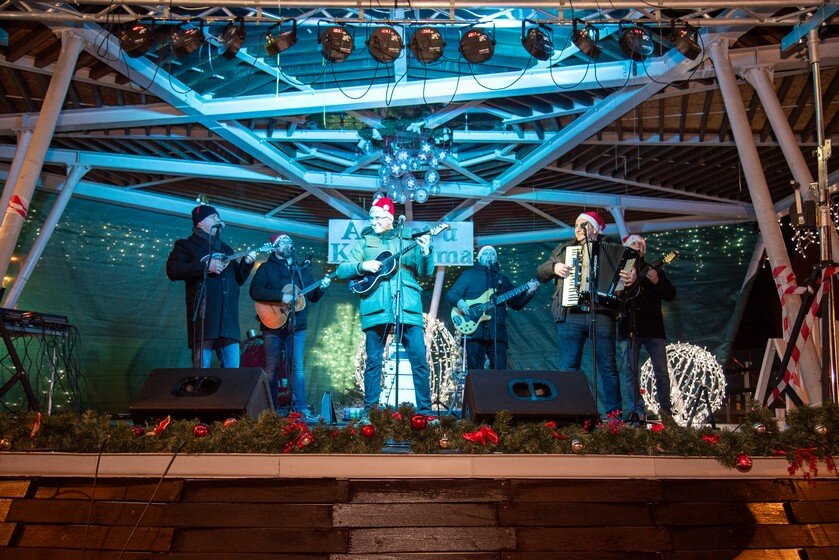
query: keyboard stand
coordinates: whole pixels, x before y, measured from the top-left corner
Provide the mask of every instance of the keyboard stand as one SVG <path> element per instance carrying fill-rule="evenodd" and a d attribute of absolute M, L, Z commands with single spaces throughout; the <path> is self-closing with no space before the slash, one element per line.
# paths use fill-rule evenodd
<path fill-rule="evenodd" d="M 34 411 L 40 410 L 40 404 L 31 386 L 28 375 L 19 357 L 12 341 L 2 314 L 0 314 L 0 332 L 10 357 L 15 368 L 15 372 L 0 389 L 0 398 L 1 400 L 17 381 L 20 381 L 27 399 L 29 410 Z"/>

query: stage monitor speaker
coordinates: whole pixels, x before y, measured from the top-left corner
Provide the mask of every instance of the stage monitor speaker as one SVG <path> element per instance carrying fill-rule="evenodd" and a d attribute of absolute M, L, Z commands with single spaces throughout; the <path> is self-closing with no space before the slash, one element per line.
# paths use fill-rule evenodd
<path fill-rule="evenodd" d="M 261 368 L 218 368 L 214 369 L 171 368 L 153 370 L 137 394 L 130 407 L 131 416 L 135 424 L 142 424 L 170 416 L 174 419 L 188 419 L 197 418 L 206 422 L 247 415 L 255 419 L 261 412 L 272 408 L 272 401 L 266 375 Z"/>
<path fill-rule="evenodd" d="M 476 423 L 490 422 L 499 411 L 509 411 L 517 421 L 555 420 L 561 425 L 580 423 L 590 419 L 596 421 L 598 417 L 596 406 L 584 374 L 578 371 L 545 371 L 471 370 L 467 373 L 462 418 L 469 418 Z"/>

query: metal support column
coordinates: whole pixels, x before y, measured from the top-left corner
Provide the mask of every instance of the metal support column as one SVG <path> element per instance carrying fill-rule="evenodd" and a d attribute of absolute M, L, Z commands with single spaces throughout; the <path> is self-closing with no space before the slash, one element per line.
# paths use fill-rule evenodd
<path fill-rule="evenodd" d="M 763 242 L 772 267 L 785 266 L 789 267 L 790 263 L 758 153 L 754 143 L 752 131 L 745 111 L 745 107 L 728 53 L 728 41 L 716 41 L 709 46 L 709 51 L 716 73 L 720 89 L 731 127 Z M 803 350 L 799 363 L 801 378 L 812 404 L 821 404 L 820 364 L 814 350 L 810 345 Z M 790 316 L 796 316 L 800 303 L 799 298 L 787 298 Z"/>
<path fill-rule="evenodd" d="M 69 171 L 68 175 L 62 186 L 57 198 L 50 211 L 29 253 L 21 266 L 20 271 L 5 299 L 2 307 L 11 308 L 16 307 L 19 298 L 37 264 L 59 221 L 78 183 L 90 168 L 85 166 L 73 166 Z"/>
<path fill-rule="evenodd" d="M 831 157 L 831 142 L 825 139 L 823 103 L 821 86 L 819 41 L 817 29 L 812 29 L 807 33 L 808 45 L 814 92 L 814 110 L 817 139 L 818 189 L 818 205 L 817 222 L 820 232 L 820 258 L 823 263 L 830 263 L 833 259 L 830 240 L 834 229 L 830 215 L 830 198 L 828 184 L 827 160 Z M 825 391 L 824 400 L 839 403 L 839 374 L 837 370 L 839 359 L 837 355 L 835 301 L 835 289 L 830 289 L 825 291 L 822 303 L 823 370 L 822 387 Z M 832 276 L 825 281 L 830 282 L 831 288 L 835 288 L 836 284 Z"/>
<path fill-rule="evenodd" d="M 0 278 L 5 275 L 23 225 L 34 190 L 42 169 L 45 156 L 52 138 L 57 120 L 67 93 L 83 43 L 82 39 L 73 33 L 61 33 L 61 51 L 36 124 L 13 194 L 20 203 L 7 209 L 0 231 Z"/>
<path fill-rule="evenodd" d="M 7 209 L 20 173 L 21 168 L 32 137 L 33 130 L 29 129 L 24 129 L 17 132 L 17 147 L 9 169 L 9 173 L 0 198 L 0 211 L 4 211 Z M 4 216 L 0 216 L 0 222 L 1 224 Z"/>
<path fill-rule="evenodd" d="M 630 234 L 627 228 L 622 207 L 610 207 L 609 210 L 613 217 L 615 221 L 620 237 L 621 241 Z"/>

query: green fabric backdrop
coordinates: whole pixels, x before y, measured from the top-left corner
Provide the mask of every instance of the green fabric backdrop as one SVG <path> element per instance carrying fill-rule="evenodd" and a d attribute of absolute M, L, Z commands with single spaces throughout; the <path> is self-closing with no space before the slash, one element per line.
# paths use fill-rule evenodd
<path fill-rule="evenodd" d="M 186 345 L 184 291 L 182 282 L 171 282 L 165 276 L 165 262 L 174 240 L 189 234 L 191 224 L 189 219 L 78 199 L 69 205 L 19 301 L 19 309 L 67 315 L 80 332 L 79 358 L 85 379 L 83 406 L 103 411 L 124 412 L 151 369 L 162 367 L 187 367 L 191 363 Z M 743 277 L 758 235 L 752 224 L 653 234 L 648 237 L 651 261 L 670 248 L 682 250 L 682 258 L 666 269 L 679 293 L 676 301 L 666 307 L 666 323 L 670 339 L 706 346 L 724 361 L 729 350 L 724 336 L 732 321 Z M 310 306 L 306 365 L 310 406 L 318 404 L 323 391 L 331 389 L 339 402 L 356 393 L 352 368 L 360 334 L 354 296 L 348 293 L 345 284 L 336 283 L 321 301 Z M 555 332 L 548 308 L 551 289 L 542 286 L 525 310 L 509 313 L 510 363 L 512 369 L 555 369 L 557 357 Z M 536 265 L 546 258 L 554 244 L 544 243 L 498 249 L 502 267 L 516 285 L 531 279 Z M 16 254 L 25 256 L 55 197 L 40 193 L 35 199 Z M 269 233 L 228 226 L 224 232 L 225 241 L 237 250 L 266 242 Z M 314 255 L 316 275 L 326 270 L 321 259 L 327 244 L 297 239 L 297 256 Z M 239 303 L 243 331 L 257 327 L 251 300 L 247 295 L 248 280 Z M 446 288 L 457 278 L 458 268 L 447 271 Z M 425 306 L 427 310 L 433 281 L 426 282 Z M 16 276 L 20 262 L 11 264 L 8 276 Z M 450 309 L 443 303 L 439 316 L 447 317 Z"/>

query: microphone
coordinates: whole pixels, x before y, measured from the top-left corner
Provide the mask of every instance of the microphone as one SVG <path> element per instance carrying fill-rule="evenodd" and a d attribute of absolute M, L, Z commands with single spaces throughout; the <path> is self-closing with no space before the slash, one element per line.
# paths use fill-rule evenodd
<path fill-rule="evenodd" d="M 221 229 L 225 227 L 225 223 L 223 222 L 219 222 L 219 223 L 212 226 L 212 229 Z"/>
<path fill-rule="evenodd" d="M 403 226 L 406 220 L 406 216 L 403 214 L 404 215 L 400 215 L 398 219 L 398 226 Z"/>

